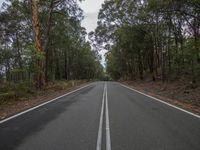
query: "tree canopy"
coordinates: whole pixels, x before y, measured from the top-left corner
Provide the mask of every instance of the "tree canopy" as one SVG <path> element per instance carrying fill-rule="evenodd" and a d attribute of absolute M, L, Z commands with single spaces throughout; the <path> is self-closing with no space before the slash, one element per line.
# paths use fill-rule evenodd
<path fill-rule="evenodd" d="M 97 42 L 96 45 L 103 46 L 108 50 L 107 57 L 107 70 L 113 79 L 124 79 L 129 80 L 138 78 L 143 79 L 146 77 L 151 76 L 153 80 L 160 79 L 164 82 L 169 80 L 185 78 L 193 81 L 194 82 L 199 79 L 200 71 L 200 1 L 196 0 L 120 0 L 106 0 L 102 6 L 98 16 L 98 26 L 95 31 L 94 35 Z"/>
<path fill-rule="evenodd" d="M 6 78 L 6 81 L 24 81 L 28 80 L 32 81 L 40 88 L 49 81 L 65 79 L 67 80 L 78 79 L 92 79 L 99 78 L 103 72 L 103 67 L 101 66 L 98 54 L 90 45 L 86 38 L 87 33 L 85 28 L 81 26 L 81 22 L 84 18 L 83 13 L 76 0 L 26 0 L 22 1 L 16 0 L 8 0 L 8 3 L 4 3 L 0 13 L 0 76 L 1 80 Z"/>

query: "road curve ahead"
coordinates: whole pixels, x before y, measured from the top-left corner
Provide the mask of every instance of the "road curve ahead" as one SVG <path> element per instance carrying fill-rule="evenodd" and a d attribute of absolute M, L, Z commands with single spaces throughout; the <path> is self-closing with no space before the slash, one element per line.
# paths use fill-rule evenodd
<path fill-rule="evenodd" d="M 200 118 L 155 100 L 125 87 L 116 82 L 95 82 L 90 85 L 49 103 L 22 114 L 4 122 L 0 121 L 0 150 L 200 150 Z"/>

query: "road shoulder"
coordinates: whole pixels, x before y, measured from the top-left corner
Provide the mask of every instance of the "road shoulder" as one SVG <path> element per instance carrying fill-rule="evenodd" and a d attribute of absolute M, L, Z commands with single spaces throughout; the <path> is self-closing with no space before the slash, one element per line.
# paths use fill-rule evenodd
<path fill-rule="evenodd" d="M 200 115 L 200 106 L 195 105 L 191 103 L 189 101 L 187 102 L 179 100 L 181 99 L 170 98 L 170 94 L 169 96 L 163 96 L 162 94 L 158 94 L 155 90 L 154 92 L 153 89 L 149 90 L 146 90 L 146 88 L 138 85 L 126 82 L 119 82 L 123 85 L 127 86 L 132 89 L 140 92 L 160 100 L 162 101 L 170 104 L 185 110 L 191 112 L 195 114 Z"/>
<path fill-rule="evenodd" d="M 91 83 L 92 82 L 85 82 L 87 83 L 82 83 L 78 85 L 61 90 L 53 91 L 48 91 L 48 90 L 43 93 L 43 94 L 35 96 L 32 97 L 24 100 L 14 101 L 0 105 L 0 121 L 12 116 L 19 113 L 27 110 L 31 108 L 39 105 L 46 102 L 51 101 L 51 100 L 68 93 L 78 89 L 87 85 Z"/>

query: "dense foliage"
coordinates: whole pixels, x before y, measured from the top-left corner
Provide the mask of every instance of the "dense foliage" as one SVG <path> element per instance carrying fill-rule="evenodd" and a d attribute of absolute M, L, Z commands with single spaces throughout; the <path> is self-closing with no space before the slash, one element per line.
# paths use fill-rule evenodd
<path fill-rule="evenodd" d="M 102 6 L 98 18 L 98 26 L 95 31 L 96 45 L 103 46 L 109 51 L 107 54 L 107 70 L 113 79 L 134 79 L 138 78 L 142 79 L 151 76 L 152 80 L 160 79 L 164 82 L 169 80 L 180 79 L 188 79 L 196 83 L 200 76 L 200 0 L 106 0 Z"/>
<path fill-rule="evenodd" d="M 67 80 L 86 79 L 91 79 L 98 78 L 103 74 L 103 69 L 99 61 L 99 58 L 96 51 L 92 50 L 91 46 L 86 40 L 86 32 L 85 28 L 81 27 L 81 22 L 83 18 L 83 12 L 79 7 L 76 0 L 26 0 L 22 1 L 16 0 L 10 0 L 6 3 L 4 3 L 0 13 L 0 81 L 6 81 L 18 82 L 25 81 L 35 81 L 36 86 L 40 88 L 49 81 L 65 79 Z M 38 74 L 42 79 L 38 80 Z"/>

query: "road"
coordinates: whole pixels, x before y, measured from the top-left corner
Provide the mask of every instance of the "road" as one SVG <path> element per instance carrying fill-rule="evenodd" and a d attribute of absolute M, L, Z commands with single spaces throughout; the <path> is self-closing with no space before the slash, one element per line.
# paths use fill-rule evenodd
<path fill-rule="evenodd" d="M 0 150 L 112 150 L 195 150 L 200 150 L 200 117 L 188 113 L 160 102 L 123 86 L 116 82 L 95 82 L 81 89 L 71 93 L 51 102 L 26 112 L 0 123 Z"/>

